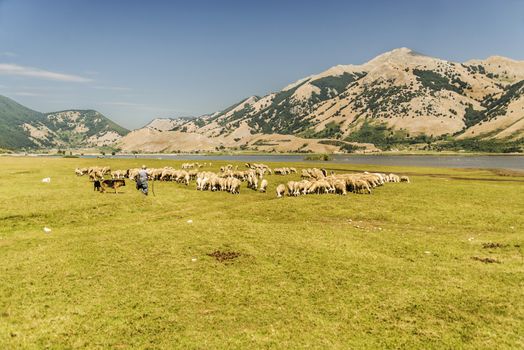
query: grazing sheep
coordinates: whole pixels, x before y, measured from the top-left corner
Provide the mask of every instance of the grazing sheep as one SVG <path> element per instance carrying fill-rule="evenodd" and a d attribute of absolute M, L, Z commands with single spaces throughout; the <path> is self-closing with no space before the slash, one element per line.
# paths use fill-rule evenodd
<path fill-rule="evenodd" d="M 258 187 L 258 180 L 257 176 L 253 173 L 249 173 L 247 177 L 247 179 L 248 185 L 247 183 L 248 188 L 250 188 L 256 191 Z"/>
<path fill-rule="evenodd" d="M 88 173 L 88 169 L 86 168 L 76 168 L 75 170 L 75 174 L 78 176 L 82 176 Z"/>
<path fill-rule="evenodd" d="M 287 185 L 288 195 L 290 195 L 291 196 L 294 192 L 294 187 L 295 181 L 289 181 L 288 183 L 287 181 Z"/>
<path fill-rule="evenodd" d="M 111 178 L 114 179 L 124 179 L 125 175 L 125 171 L 121 170 L 116 170 L 111 172 Z"/>
<path fill-rule="evenodd" d="M 209 184 L 209 190 L 214 192 L 218 190 L 217 186 L 218 184 L 218 177 L 210 177 L 208 182 Z"/>
<path fill-rule="evenodd" d="M 356 180 L 355 183 L 355 193 L 366 193 L 371 194 L 371 189 L 367 181 L 363 180 Z"/>
<path fill-rule="evenodd" d="M 235 194 L 239 194 L 240 192 L 241 181 L 239 179 L 235 178 L 230 178 L 232 179 L 230 189 L 230 193 Z"/>
<path fill-rule="evenodd" d="M 264 177 L 268 174 L 287 175 L 297 173 L 297 169 L 286 167 L 271 169 L 265 164 L 246 163 L 246 170 L 238 170 L 236 166 L 229 164 L 222 167 L 220 172 L 200 171 L 193 168 L 205 167 L 207 163 L 184 163 L 181 167 L 189 170 L 175 169 L 171 167 L 155 168 L 147 168 L 148 176 L 150 180 L 174 181 L 188 185 L 192 180 L 196 180 L 196 189 L 202 191 L 225 191 L 235 194 L 239 193 L 242 182 L 247 182 L 247 187 L 262 193 L 267 192 L 268 182 Z M 277 197 L 287 196 L 298 196 L 310 194 L 336 194 L 345 195 L 349 192 L 372 194 L 372 189 L 393 182 L 410 182 L 409 177 L 392 174 L 363 172 L 357 173 L 335 174 L 332 170 L 329 175 L 327 169 L 310 168 L 312 169 L 301 169 L 301 181 L 289 181 L 285 184 L 280 184 L 276 189 Z M 104 176 L 109 175 L 113 180 L 134 179 L 139 170 L 138 168 L 111 171 L 108 166 L 103 167 L 96 166 L 87 168 L 76 168 L 74 173 L 78 176 L 88 174 L 90 181 L 104 181 Z"/>
<path fill-rule="evenodd" d="M 260 191 L 258 192 L 265 193 L 268 185 L 268 181 L 265 179 L 264 178 L 261 182 L 259 190 Z"/>
<path fill-rule="evenodd" d="M 94 170 L 89 173 L 89 177 L 90 181 L 104 180 L 104 174 L 101 170 L 95 169 L 97 170 Z"/>
<path fill-rule="evenodd" d="M 334 183 L 334 187 L 336 195 L 337 194 L 346 195 L 347 193 L 346 189 L 346 185 L 345 181 L 341 180 L 336 180 Z"/>
<path fill-rule="evenodd" d="M 286 189 L 286 185 L 283 184 L 279 184 L 276 189 L 276 193 L 278 198 L 280 198 L 285 195 Z"/>
<path fill-rule="evenodd" d="M 292 195 L 295 196 L 299 196 L 301 194 L 301 190 L 303 186 L 304 185 L 300 182 L 294 182 L 293 187 Z M 290 194 L 291 196 L 291 193 Z"/>
<path fill-rule="evenodd" d="M 400 182 L 400 177 L 397 175 L 392 173 L 390 174 L 389 175 L 389 181 L 392 182 L 396 183 Z"/>

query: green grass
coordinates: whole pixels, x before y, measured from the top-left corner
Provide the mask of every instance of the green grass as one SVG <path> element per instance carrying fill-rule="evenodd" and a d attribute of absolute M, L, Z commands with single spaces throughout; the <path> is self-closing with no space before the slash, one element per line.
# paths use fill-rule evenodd
<path fill-rule="evenodd" d="M 180 165 L 183 161 L 146 160 L 18 158 L 2 157 L 0 163 L 3 175 L 0 198 L 0 349 L 82 348 L 282 348 L 354 349 L 377 348 L 513 349 L 524 347 L 524 236 L 524 177 L 499 175 L 486 170 L 464 170 L 319 164 L 341 170 L 386 170 L 410 175 L 413 183 L 387 184 L 368 195 L 313 195 L 296 198 L 275 199 L 275 186 L 296 176 L 269 176 L 269 194 L 259 194 L 242 187 L 240 195 L 204 192 L 173 183 L 154 183 L 156 196 L 145 197 L 136 192 L 130 182 L 120 195 L 94 193 L 86 177 L 76 177 L 72 171 L 76 166 L 109 165 L 114 169 L 147 164 L 151 166 Z M 205 255 L 219 249 L 239 252 L 244 255 L 228 265 Z M 471 259 L 475 256 L 497 258 L 501 263 L 487 264 Z M 482 243 L 503 243 L 503 248 L 483 249 Z M 271 164 L 281 166 L 312 167 L 309 163 Z M 51 184 L 40 183 L 42 178 L 50 176 Z M 41 230 L 45 225 L 53 230 L 48 235 Z M 224 164 L 214 163 L 214 170 Z"/>

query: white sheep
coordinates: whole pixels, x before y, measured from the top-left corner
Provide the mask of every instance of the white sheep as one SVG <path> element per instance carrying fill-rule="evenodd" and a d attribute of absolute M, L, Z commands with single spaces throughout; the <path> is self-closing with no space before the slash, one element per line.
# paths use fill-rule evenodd
<path fill-rule="evenodd" d="M 265 179 L 264 178 L 261 182 L 259 190 L 260 191 L 258 192 L 265 193 L 268 185 L 268 181 Z"/>
<path fill-rule="evenodd" d="M 284 194 L 285 196 L 286 186 L 284 184 L 279 184 L 276 189 L 276 193 L 278 198 L 281 198 Z"/>

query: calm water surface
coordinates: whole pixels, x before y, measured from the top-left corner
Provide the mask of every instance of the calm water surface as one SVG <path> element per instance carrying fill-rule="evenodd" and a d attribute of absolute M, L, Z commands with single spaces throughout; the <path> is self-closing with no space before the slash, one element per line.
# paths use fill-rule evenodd
<path fill-rule="evenodd" d="M 454 155 L 438 156 L 418 155 L 334 155 L 332 160 L 325 163 L 363 164 L 401 166 L 434 167 L 457 168 L 496 168 L 503 169 L 524 170 L 524 156 L 511 155 L 505 156 L 493 155 L 495 156 L 476 156 Z M 163 154 L 161 155 L 137 155 L 136 158 L 143 159 L 164 159 L 183 160 L 206 161 L 231 161 L 254 162 L 300 162 L 304 161 L 304 155 L 195 155 Z M 109 158 L 135 158 L 135 155 L 117 155 Z M 94 158 L 97 156 L 82 156 L 86 158 Z"/>

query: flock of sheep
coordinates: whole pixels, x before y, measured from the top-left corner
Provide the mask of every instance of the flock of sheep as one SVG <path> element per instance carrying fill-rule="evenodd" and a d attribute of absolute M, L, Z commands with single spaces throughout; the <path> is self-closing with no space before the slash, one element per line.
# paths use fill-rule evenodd
<path fill-rule="evenodd" d="M 196 189 L 202 191 L 224 191 L 234 194 L 239 194 L 242 182 L 246 182 L 249 190 L 265 193 L 268 186 L 267 175 L 285 175 L 298 173 L 295 168 L 271 168 L 265 164 L 245 163 L 247 170 L 238 170 L 238 166 L 234 166 L 230 164 L 220 167 L 220 172 L 202 171 L 196 170 L 208 165 L 197 163 L 184 163 L 181 170 L 170 167 L 147 169 L 149 179 L 155 181 L 172 181 L 188 185 L 194 180 L 196 181 Z M 349 192 L 361 194 L 371 194 L 374 188 L 392 182 L 411 182 L 407 176 L 399 176 L 395 174 L 375 173 L 364 172 L 357 173 L 336 174 L 332 171 L 329 175 L 325 169 L 312 168 L 301 170 L 301 181 L 290 181 L 285 184 L 279 184 L 276 188 L 277 197 L 313 194 L 336 194 L 345 195 Z M 138 168 L 111 171 L 110 167 L 92 167 L 75 169 L 75 174 L 79 176 L 87 175 L 91 181 L 101 180 L 106 176 L 116 179 L 135 179 L 140 169 Z"/>
<path fill-rule="evenodd" d="M 286 192 L 290 196 L 296 196 L 310 194 L 324 194 L 333 193 L 345 195 L 349 192 L 371 194 L 373 188 L 380 186 L 390 182 L 410 182 L 408 176 L 399 176 L 394 174 L 374 173 L 370 173 L 366 172 L 362 173 L 338 174 L 329 174 L 323 169 L 312 168 L 314 169 L 306 169 L 302 170 L 302 181 L 289 181 L 286 185 L 282 184 L 278 185 L 276 189 L 277 197 L 282 197 Z"/>

